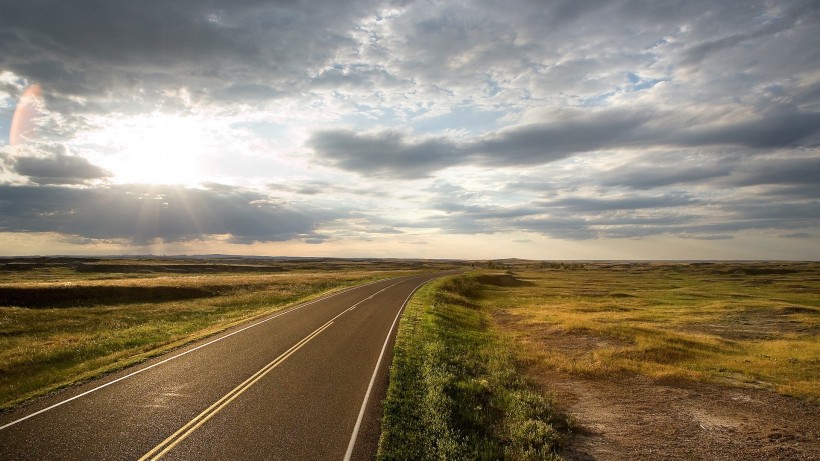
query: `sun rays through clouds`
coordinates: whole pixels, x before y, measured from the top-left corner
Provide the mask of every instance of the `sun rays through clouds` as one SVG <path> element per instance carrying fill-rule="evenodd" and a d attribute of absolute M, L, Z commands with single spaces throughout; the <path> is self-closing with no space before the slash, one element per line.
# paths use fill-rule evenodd
<path fill-rule="evenodd" d="M 15 240 L 40 235 L 39 251 L 65 253 L 159 251 L 370 256 L 680 259 L 684 258 L 820 259 L 820 69 L 820 6 L 808 0 L 729 2 L 688 1 L 520 2 L 377 2 L 354 0 L 302 3 L 148 1 L 133 4 L 81 1 L 11 2 L 0 7 L 0 244 L 6 254 L 17 254 Z"/>

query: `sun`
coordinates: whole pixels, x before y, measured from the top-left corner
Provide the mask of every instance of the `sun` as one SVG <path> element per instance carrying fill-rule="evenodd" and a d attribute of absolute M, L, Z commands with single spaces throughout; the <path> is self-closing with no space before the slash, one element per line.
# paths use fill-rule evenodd
<path fill-rule="evenodd" d="M 118 183 L 194 185 L 207 181 L 205 167 L 207 160 L 214 149 L 212 141 L 213 133 L 209 128 L 210 122 L 201 117 L 166 114 L 152 114 L 147 116 L 108 120 L 99 129 L 86 134 L 84 141 L 87 149 L 98 152 L 95 162 L 112 173 L 111 180 Z"/>

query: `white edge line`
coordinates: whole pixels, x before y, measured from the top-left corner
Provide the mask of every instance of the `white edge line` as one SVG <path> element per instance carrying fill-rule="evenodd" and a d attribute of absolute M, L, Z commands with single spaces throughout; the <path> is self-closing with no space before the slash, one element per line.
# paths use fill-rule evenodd
<path fill-rule="evenodd" d="M 307 306 L 353 290 L 386 281 L 391 279 L 383 279 L 369 283 L 348 288 L 292 307 L 257 322 L 193 348 L 143 368 L 72 397 L 59 402 L 6 424 L 0 427 L 0 431 L 67 403 L 102 389 L 111 385 L 178 358 L 244 331 L 283 315 L 290 313 Z M 405 276 L 396 278 L 404 278 Z"/>
<path fill-rule="evenodd" d="M 395 327 L 405 307 L 414 293 L 424 285 L 441 276 L 423 282 L 415 287 L 405 300 L 398 312 L 389 331 L 382 348 L 360 409 L 343 461 L 350 461 L 367 405 L 368 401 L 386 349 Z"/>

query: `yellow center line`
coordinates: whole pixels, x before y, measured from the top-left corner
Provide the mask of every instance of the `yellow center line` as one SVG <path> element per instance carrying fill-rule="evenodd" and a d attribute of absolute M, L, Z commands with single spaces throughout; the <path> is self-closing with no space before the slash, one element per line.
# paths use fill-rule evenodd
<path fill-rule="evenodd" d="M 364 302 L 402 282 L 397 282 L 378 291 L 367 298 L 363 299 L 340 313 L 310 334 L 292 346 L 286 351 L 217 401 L 139 459 L 138 461 L 158 460 L 166 454 L 220 411 L 294 353 L 327 328 L 338 318 L 344 314 L 351 311 Z"/>
<path fill-rule="evenodd" d="M 380 290 L 375 293 L 351 306 L 337 315 L 331 319 L 331 322 L 340 317 L 346 313 L 351 311 L 361 304 L 371 299 L 377 295 L 390 288 L 402 282 L 397 282 L 393 284 Z"/>
<path fill-rule="evenodd" d="M 176 446 L 240 395 L 252 386 L 299 349 L 309 342 L 332 324 L 332 319 L 301 340 L 257 372 L 206 409 L 173 434 L 140 458 L 139 461 L 158 460 Z"/>

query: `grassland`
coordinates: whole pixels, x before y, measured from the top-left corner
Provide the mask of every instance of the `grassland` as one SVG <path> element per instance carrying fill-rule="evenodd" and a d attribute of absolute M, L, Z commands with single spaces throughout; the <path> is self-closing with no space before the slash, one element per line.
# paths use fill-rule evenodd
<path fill-rule="evenodd" d="M 820 401 L 820 263 L 752 263 L 628 264 L 584 263 L 543 265 L 538 271 L 521 267 L 514 272 L 524 286 L 498 286 L 485 290 L 485 305 L 494 312 L 495 327 L 516 337 L 539 368 L 604 379 L 625 374 L 639 374 L 658 380 L 683 380 L 768 389 L 783 394 Z"/>
<path fill-rule="evenodd" d="M 414 296 L 403 317 L 396 344 L 378 459 L 584 459 L 713 459 L 717 457 L 781 459 L 786 452 L 798 459 L 816 459 L 816 412 L 820 397 L 820 263 L 540 263 L 511 260 L 490 262 L 491 270 L 483 269 L 430 284 Z M 560 401 L 546 390 L 558 390 Z"/>
<path fill-rule="evenodd" d="M 558 459 L 554 453 L 561 439 L 561 430 L 567 429 L 567 421 L 554 410 L 551 400 L 532 389 L 521 377 L 516 364 L 514 348 L 490 330 L 489 312 L 480 305 L 481 294 L 487 282 L 492 283 L 500 277 L 470 275 L 447 278 L 427 285 L 417 293 L 407 307 L 398 332 L 388 394 L 385 404 L 382 432 L 377 459 L 384 460 L 412 459 L 417 460 L 499 460 Z"/>
<path fill-rule="evenodd" d="M 347 260 L 319 260 L 260 262 L 255 260 L 227 261 L 128 259 L 106 260 L 45 258 L 37 259 L 5 260 L 0 265 L 0 408 L 6 408 L 58 388 L 129 365 L 247 320 L 320 295 L 332 290 L 407 273 L 423 268 L 447 267 L 448 263 Z"/>

